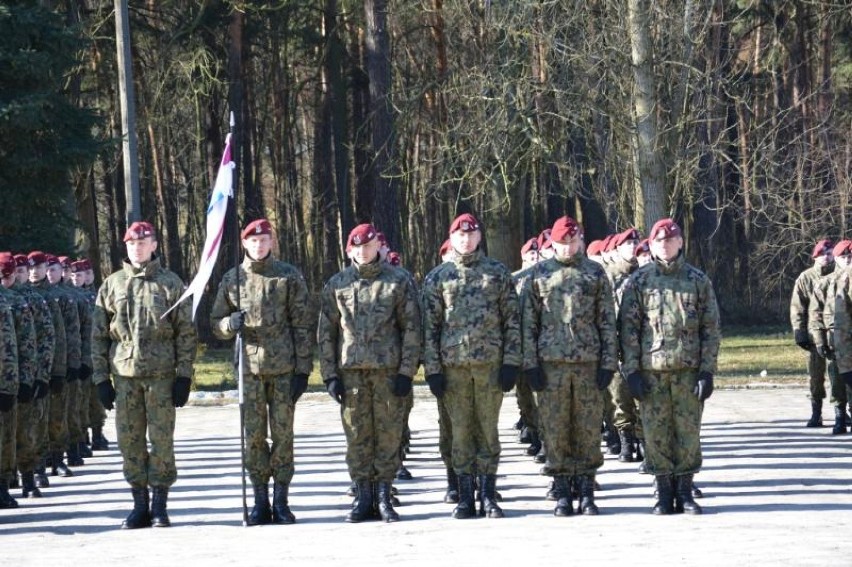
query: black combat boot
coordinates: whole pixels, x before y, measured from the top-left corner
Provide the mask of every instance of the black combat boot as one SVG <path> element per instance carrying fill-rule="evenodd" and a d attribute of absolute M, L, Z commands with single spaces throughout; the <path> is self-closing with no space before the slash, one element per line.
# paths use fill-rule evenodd
<path fill-rule="evenodd" d="M 168 493 L 169 487 L 152 487 L 151 510 L 150 514 L 151 522 L 153 527 L 170 527 L 171 525 L 167 510 Z"/>
<path fill-rule="evenodd" d="M 679 513 L 685 513 L 695 515 L 702 514 L 702 509 L 693 499 L 692 489 L 693 487 L 693 474 L 684 474 L 676 477 L 675 511 Z"/>
<path fill-rule="evenodd" d="M 640 439 L 636 445 L 636 455 L 635 460 L 641 463 L 637 471 L 641 474 L 648 474 L 647 463 L 645 458 L 646 452 L 646 443 L 644 439 Z"/>
<path fill-rule="evenodd" d="M 806 427 L 813 428 L 822 427 L 823 424 L 822 419 L 822 400 L 811 400 L 812 411 L 812 415 L 808 422 L 806 423 Z"/>
<path fill-rule="evenodd" d="M 692 490 L 692 494 L 693 498 L 701 498 L 703 497 L 703 493 L 701 489 L 695 484 L 693 479 Z"/>
<path fill-rule="evenodd" d="M 9 488 L 12 489 L 20 488 L 20 482 L 17 473 L 13 473 L 8 485 Z"/>
<path fill-rule="evenodd" d="M 67 465 L 75 467 L 84 465 L 84 461 L 80 453 L 79 448 L 79 444 L 76 442 L 72 442 L 68 444 L 67 453 Z"/>
<path fill-rule="evenodd" d="M 479 512 L 479 516 L 493 518 L 504 518 L 503 511 L 497 503 L 496 492 L 496 474 L 479 475 L 479 480 L 481 500 L 481 507 Z"/>
<path fill-rule="evenodd" d="M 70 477 L 73 476 L 73 472 L 67 467 L 63 460 L 62 452 L 53 452 L 51 455 L 51 466 L 52 476 Z"/>
<path fill-rule="evenodd" d="M 621 449 L 618 458 L 620 462 L 628 463 L 634 461 L 633 452 L 634 443 L 632 434 L 628 429 L 619 430 L 619 434 Z"/>
<path fill-rule="evenodd" d="M 444 503 L 452 503 L 454 504 L 459 502 L 459 480 L 453 468 L 449 468 L 446 475 L 447 481 L 447 489 L 444 498 Z"/>
<path fill-rule="evenodd" d="M 46 459 L 42 458 L 38 466 L 35 471 L 36 481 L 36 486 L 40 488 L 46 488 L 50 486 L 49 478 L 46 472 L 46 465 L 45 463 Z"/>
<path fill-rule="evenodd" d="M 535 463 L 541 464 L 545 463 L 547 459 L 545 442 L 541 439 L 541 447 L 539 451 L 535 455 L 533 459 Z"/>
<path fill-rule="evenodd" d="M 357 494 L 353 503 L 353 508 L 346 517 L 346 521 L 352 523 L 358 523 L 370 519 L 373 515 L 373 489 L 372 484 L 368 481 L 356 481 L 356 490 Z"/>
<path fill-rule="evenodd" d="M 606 431 L 604 435 L 604 440 L 608 449 L 608 453 L 612 455 L 619 455 L 621 452 L 621 444 L 620 437 L 615 427 L 611 423 L 606 423 Z"/>
<path fill-rule="evenodd" d="M 551 483 L 545 496 L 545 499 L 549 501 L 558 501 L 559 497 L 559 488 L 555 479 Z M 569 478 L 568 483 L 569 491 L 570 489 L 570 480 Z"/>
<path fill-rule="evenodd" d="M 105 451 L 109 449 L 108 440 L 104 436 L 102 431 L 102 427 L 92 427 L 92 451 Z"/>
<path fill-rule="evenodd" d="M 151 518 L 149 508 L 149 495 L 147 487 L 133 487 L 131 490 L 134 503 L 134 507 L 122 524 L 122 529 L 135 529 L 151 527 Z"/>
<path fill-rule="evenodd" d="M 458 476 L 459 494 L 459 502 L 452 512 L 452 516 L 457 519 L 466 519 L 476 517 L 476 508 L 474 500 L 474 485 L 473 476 L 469 474 L 462 474 Z"/>
<path fill-rule="evenodd" d="M 530 429 L 531 435 L 531 441 L 529 446 L 525 451 L 528 456 L 535 456 L 541 449 L 542 445 L 539 433 L 536 429 Z"/>
<path fill-rule="evenodd" d="M 285 483 L 275 481 L 273 489 L 272 519 L 273 523 L 281 525 L 292 524 L 296 522 L 296 518 L 289 508 L 289 502 L 288 498 L 289 492 L 289 485 Z"/>
<path fill-rule="evenodd" d="M 847 432 L 846 413 L 845 408 L 845 404 L 835 406 L 835 422 L 831 433 L 835 435 L 848 433 Z"/>
<path fill-rule="evenodd" d="M 18 508 L 18 502 L 13 498 L 9 492 L 9 483 L 5 478 L 0 481 L 0 509 L 5 509 Z"/>
<path fill-rule="evenodd" d="M 561 517 L 573 516 L 573 502 L 571 490 L 571 481 L 570 477 L 563 475 L 555 476 L 553 481 L 557 504 L 554 509 L 554 516 Z"/>
<path fill-rule="evenodd" d="M 387 523 L 399 521 L 399 516 L 393 507 L 391 500 L 391 482 L 379 482 L 377 485 L 377 493 L 378 509 L 381 519 Z"/>
<path fill-rule="evenodd" d="M 349 486 L 346 494 L 350 497 L 354 497 L 353 498 L 357 496 L 357 483 L 354 481 L 352 481 Z"/>
<path fill-rule="evenodd" d="M 656 475 L 655 480 L 656 493 L 657 500 L 651 512 L 656 515 L 668 515 L 674 513 L 673 498 L 673 478 L 669 475 Z"/>
<path fill-rule="evenodd" d="M 35 479 L 33 471 L 21 472 L 22 494 L 22 498 L 38 498 L 42 497 L 42 493 L 36 485 Z"/>
<path fill-rule="evenodd" d="M 268 483 L 253 484 L 252 486 L 254 497 L 254 505 L 247 519 L 247 526 L 263 525 L 271 523 L 272 517 L 268 488 Z"/>
<path fill-rule="evenodd" d="M 86 441 L 78 441 L 79 454 L 84 458 L 89 458 L 93 457 L 92 451 L 89 445 Z"/>
<path fill-rule="evenodd" d="M 528 426 L 526 426 L 520 430 L 518 436 L 518 442 L 522 444 L 528 444 L 532 443 L 532 429 Z"/>
<path fill-rule="evenodd" d="M 578 513 L 585 515 L 599 515 L 599 510 L 594 501 L 595 481 L 594 475 L 583 475 L 585 476 L 574 477 L 579 481 L 580 487 L 580 501 L 578 507 Z"/>

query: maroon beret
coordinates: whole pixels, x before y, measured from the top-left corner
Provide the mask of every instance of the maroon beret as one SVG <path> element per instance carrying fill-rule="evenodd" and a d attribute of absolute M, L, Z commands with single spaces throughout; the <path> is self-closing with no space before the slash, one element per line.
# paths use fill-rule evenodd
<path fill-rule="evenodd" d="M 552 247 L 552 240 L 551 236 L 552 232 L 550 228 L 546 228 L 540 233 L 538 237 L 538 243 L 539 251 L 545 250 Z"/>
<path fill-rule="evenodd" d="M 603 240 L 595 240 L 590 242 L 587 247 L 586 252 L 588 256 L 595 256 L 601 254 L 602 250 Z"/>
<path fill-rule="evenodd" d="M 132 223 L 125 233 L 123 240 L 124 242 L 141 239 L 148 237 L 156 237 L 154 228 L 151 223 L 144 221 L 138 221 L 133 223 Z"/>
<path fill-rule="evenodd" d="M 521 255 L 525 254 L 532 251 L 538 251 L 539 247 L 538 240 L 536 237 L 528 239 L 521 249 Z"/>
<path fill-rule="evenodd" d="M 653 226 L 649 234 L 649 239 L 657 240 L 661 240 L 675 237 L 682 236 L 682 231 L 678 224 L 672 218 L 666 218 L 657 221 Z"/>
<path fill-rule="evenodd" d="M 11 276 L 15 272 L 16 266 L 16 262 L 14 256 L 9 252 L 0 252 L 0 276 L 5 277 Z"/>
<path fill-rule="evenodd" d="M 67 256 L 59 256 L 56 258 L 58 258 L 60 265 L 64 268 L 62 269 L 70 267 L 70 258 Z"/>
<path fill-rule="evenodd" d="M 831 252 L 835 244 L 829 239 L 823 239 L 816 243 L 813 249 L 812 254 L 812 258 L 816 258 L 823 255 Z"/>
<path fill-rule="evenodd" d="M 60 265 L 61 267 L 61 263 L 58 257 L 52 254 L 45 254 L 46 262 L 48 266 L 56 265 Z"/>
<path fill-rule="evenodd" d="M 464 232 L 472 232 L 480 230 L 480 226 L 476 218 L 472 214 L 466 213 L 458 216 L 452 223 L 449 230 L 449 234 L 452 234 L 457 231 L 460 230 Z"/>
<path fill-rule="evenodd" d="M 633 228 L 630 228 L 614 236 L 612 246 L 615 248 L 631 240 L 640 240 L 641 237 L 637 229 Z"/>
<path fill-rule="evenodd" d="M 91 269 L 90 262 L 86 259 L 80 259 L 71 263 L 69 268 L 72 273 L 77 273 L 84 272 Z"/>
<path fill-rule="evenodd" d="M 348 250 L 355 246 L 360 246 L 368 243 L 377 237 L 377 232 L 372 224 L 367 223 L 361 224 L 352 229 L 348 237 L 346 249 Z"/>
<path fill-rule="evenodd" d="M 268 220 L 264 219 L 257 219 L 248 224 L 241 233 L 241 239 L 245 239 L 253 235 L 271 235 L 272 231 L 272 227 Z"/>
<path fill-rule="evenodd" d="M 572 218 L 568 216 L 564 216 L 556 220 L 551 230 L 551 240 L 558 242 L 565 242 L 569 237 L 573 237 L 578 235 L 582 235 L 582 230 L 579 224 Z"/>
<path fill-rule="evenodd" d="M 650 242 L 647 238 L 640 241 L 636 246 L 634 252 L 635 255 L 638 256 L 646 254 L 650 254 Z"/>
<path fill-rule="evenodd" d="M 387 255 L 386 261 L 391 265 L 396 266 L 401 266 L 401 257 L 399 253 L 394 251 L 390 251 Z"/>
<path fill-rule="evenodd" d="M 46 254 L 40 251 L 32 251 L 27 255 L 28 261 L 28 266 L 32 267 L 47 262 Z"/>
<path fill-rule="evenodd" d="M 835 257 L 844 255 L 852 252 L 852 240 L 848 240 L 844 239 L 837 243 L 834 247 L 832 253 Z"/>
<path fill-rule="evenodd" d="M 23 254 L 15 254 L 14 257 L 16 264 L 17 267 L 26 266 L 28 265 L 28 260 L 27 255 Z"/>

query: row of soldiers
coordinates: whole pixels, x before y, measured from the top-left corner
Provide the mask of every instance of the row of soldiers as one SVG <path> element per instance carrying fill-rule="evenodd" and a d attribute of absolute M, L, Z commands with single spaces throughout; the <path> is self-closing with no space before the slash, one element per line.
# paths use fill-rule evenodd
<path fill-rule="evenodd" d="M 33 250 L 29 255 L 0 252 L 0 313 L 2 317 L 2 376 L 0 380 L 0 508 L 16 508 L 18 503 L 8 489 L 20 485 L 23 498 L 42 496 L 41 489 L 49 487 L 48 468 L 54 476 L 73 476 L 69 467 L 81 466 L 93 450 L 106 450 L 108 445 L 103 433 L 105 411 L 93 393 L 91 351 L 91 318 L 95 295 L 93 269 L 88 259 L 72 260 Z"/>

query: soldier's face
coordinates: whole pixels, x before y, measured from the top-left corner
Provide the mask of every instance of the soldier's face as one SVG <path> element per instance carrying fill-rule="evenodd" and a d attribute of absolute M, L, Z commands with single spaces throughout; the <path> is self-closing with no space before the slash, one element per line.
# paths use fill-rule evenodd
<path fill-rule="evenodd" d="M 94 281 L 94 274 L 93 270 L 86 270 L 85 275 L 85 282 L 84 280 L 85 285 L 91 285 Z"/>
<path fill-rule="evenodd" d="M 631 261 L 635 256 L 635 249 L 638 242 L 637 240 L 628 240 L 623 243 L 617 247 L 617 251 L 619 256 L 626 261 Z"/>
<path fill-rule="evenodd" d="M 70 274 L 70 280 L 75 287 L 82 287 L 85 282 L 85 272 L 74 272 Z"/>
<path fill-rule="evenodd" d="M 465 255 L 473 253 L 476 250 L 480 243 L 482 238 L 481 231 L 477 230 L 468 232 L 461 230 L 457 230 L 450 235 L 451 245 L 454 251 L 461 255 Z"/>
<path fill-rule="evenodd" d="M 134 267 L 139 267 L 143 264 L 149 262 L 157 248 L 157 241 L 150 237 L 144 237 L 146 238 L 130 240 L 125 243 L 129 260 Z"/>
<path fill-rule="evenodd" d="M 553 258 L 555 253 L 553 247 L 549 245 L 549 247 L 541 249 L 539 252 L 540 259 L 545 260 Z"/>
<path fill-rule="evenodd" d="M 846 268 L 852 265 L 852 255 L 848 254 L 845 254 L 835 257 L 835 260 L 839 268 Z"/>
<path fill-rule="evenodd" d="M 6 288 L 10 288 L 14 285 L 16 281 L 16 276 L 13 270 L 9 275 L 4 275 L 0 281 L 2 281 L 2 285 Z"/>
<path fill-rule="evenodd" d="M 26 283 L 28 279 L 28 271 L 26 266 L 17 266 L 15 272 L 16 278 L 18 283 L 21 284 Z"/>
<path fill-rule="evenodd" d="M 60 282 L 62 278 L 63 273 L 62 268 L 59 264 L 53 264 L 47 267 L 46 275 L 48 280 L 50 284 L 56 284 Z"/>
<path fill-rule="evenodd" d="M 349 255 L 352 260 L 359 264 L 368 264 L 376 260 L 377 260 L 381 243 L 376 238 L 362 245 L 352 245 L 350 251 Z"/>
<path fill-rule="evenodd" d="M 29 281 L 33 283 L 37 283 L 42 281 L 46 276 L 47 271 L 47 267 L 45 263 L 42 263 L 37 265 L 29 267 Z"/>
<path fill-rule="evenodd" d="M 243 246 L 249 256 L 254 260 L 262 260 L 268 256 L 272 247 L 272 236 L 264 233 L 259 235 L 251 235 L 242 241 Z"/>
<path fill-rule="evenodd" d="M 567 259 L 577 255 L 581 250 L 583 243 L 583 239 L 578 234 L 572 237 L 568 237 L 564 242 L 553 241 L 553 247 L 555 254 L 558 258 Z"/>
<path fill-rule="evenodd" d="M 530 250 L 522 255 L 522 265 L 524 268 L 529 267 L 535 264 L 539 261 L 539 255 L 537 250 Z"/>
<path fill-rule="evenodd" d="M 651 252 L 653 256 L 667 262 L 675 259 L 681 250 L 683 243 L 682 236 L 659 239 L 651 239 L 650 244 Z"/>
<path fill-rule="evenodd" d="M 652 262 L 652 258 L 650 254 L 640 254 L 637 258 L 638 264 L 640 267 L 648 264 Z"/>
<path fill-rule="evenodd" d="M 829 253 L 821 255 L 816 258 L 816 263 L 821 266 L 826 266 L 830 264 L 834 261 L 833 255 L 829 251 Z"/>

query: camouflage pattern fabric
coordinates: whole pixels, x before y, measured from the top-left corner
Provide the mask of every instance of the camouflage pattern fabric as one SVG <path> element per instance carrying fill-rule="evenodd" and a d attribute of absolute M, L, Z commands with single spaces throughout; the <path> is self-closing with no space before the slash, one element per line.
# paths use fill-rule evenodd
<path fill-rule="evenodd" d="M 246 454 L 246 466 L 252 485 L 267 485 L 270 479 L 289 485 L 294 474 L 293 424 L 295 407 L 291 395 L 292 374 L 259 376 L 249 374 L 244 376 L 244 391 Z M 271 446 L 267 439 L 268 432 L 272 440 Z"/>
<path fill-rule="evenodd" d="M 814 348 L 808 357 L 808 375 L 817 377 L 810 381 L 810 394 L 813 399 L 825 399 L 825 393 L 823 376 L 828 372 L 831 389 L 831 404 L 845 406 L 852 392 L 840 378 L 836 361 L 832 359 L 826 360 L 818 355 L 820 347 L 833 346 L 833 340 L 828 339 L 834 336 L 835 328 L 835 300 L 838 279 L 846 271 L 835 268 L 831 273 L 818 279 L 814 285 L 812 297 L 808 307 L 808 331 L 814 342 Z"/>
<path fill-rule="evenodd" d="M 852 372 L 852 270 L 848 269 L 842 271 L 836 283 L 834 299 L 834 334 L 837 368 L 839 373 Z"/>
<path fill-rule="evenodd" d="M 17 448 L 17 425 L 18 405 L 16 402 L 9 412 L 0 412 L 0 450 L 0 479 L 5 480 L 7 483 L 13 480 L 16 474 Z"/>
<path fill-rule="evenodd" d="M 49 452 L 63 453 L 66 449 L 68 441 L 68 414 L 67 409 L 69 392 L 67 387 L 64 387 L 61 392 L 57 393 L 52 390 L 48 395 L 49 399 L 48 429 L 49 447 Z"/>
<path fill-rule="evenodd" d="M 630 394 L 625 375 L 617 371 L 608 389 L 609 396 L 605 396 L 605 405 L 607 401 L 607 397 L 611 398 L 614 411 L 612 416 L 614 426 L 620 431 L 626 431 L 639 439 L 643 438 L 642 428 L 638 403 Z M 616 314 L 620 309 L 624 286 L 630 275 L 639 267 L 635 257 L 629 261 L 619 257 L 616 261 L 608 266 L 607 271 L 613 290 Z M 620 337 L 619 339 L 619 353 L 620 351 Z"/>
<path fill-rule="evenodd" d="M 51 322 L 54 329 L 54 346 L 53 355 L 50 372 L 50 376 L 66 376 L 68 367 L 67 362 L 67 343 L 64 319 L 60 305 L 60 299 L 55 290 L 45 278 L 39 283 L 31 284 L 31 288 L 41 295 L 45 301 L 51 316 Z"/>
<path fill-rule="evenodd" d="M 59 299 L 59 304 L 63 318 L 65 330 L 66 343 L 67 365 L 68 370 L 75 370 L 79 369 L 82 361 L 81 354 L 82 341 L 81 334 L 80 320 L 76 294 L 61 284 L 53 284 L 52 288 Z"/>
<path fill-rule="evenodd" d="M 438 443 L 441 459 L 446 469 L 453 468 L 452 453 L 453 436 L 452 431 L 452 423 L 443 398 L 437 398 L 439 436 Z"/>
<path fill-rule="evenodd" d="M 14 284 L 11 289 L 23 296 L 31 308 L 36 338 L 36 367 L 35 382 L 49 383 L 53 361 L 56 335 L 48 302 L 36 291 L 27 285 L 21 284 Z"/>
<path fill-rule="evenodd" d="M 533 393 L 526 380 L 519 380 L 515 386 L 516 399 L 521 418 L 526 427 L 535 431 L 541 430 L 541 426 L 538 411 Z M 518 271 L 512 274 L 516 292 L 519 298 L 519 314 L 523 314 L 523 308 L 524 298 L 522 293 L 523 288 L 533 271 L 533 267 Z"/>
<path fill-rule="evenodd" d="M 16 460 L 18 469 L 22 472 L 31 472 L 38 466 L 42 451 L 39 436 L 39 420 L 41 416 L 38 406 L 37 401 L 34 399 L 28 402 L 17 404 Z"/>
<path fill-rule="evenodd" d="M 822 278 L 833 272 L 834 265 L 824 268 L 814 263 L 813 266 L 803 271 L 796 279 L 791 297 L 790 306 L 790 318 L 793 331 L 800 330 L 808 331 L 809 321 L 809 310 L 810 304 L 814 295 L 814 291 Z M 816 342 L 815 337 L 811 337 L 812 342 Z"/>

